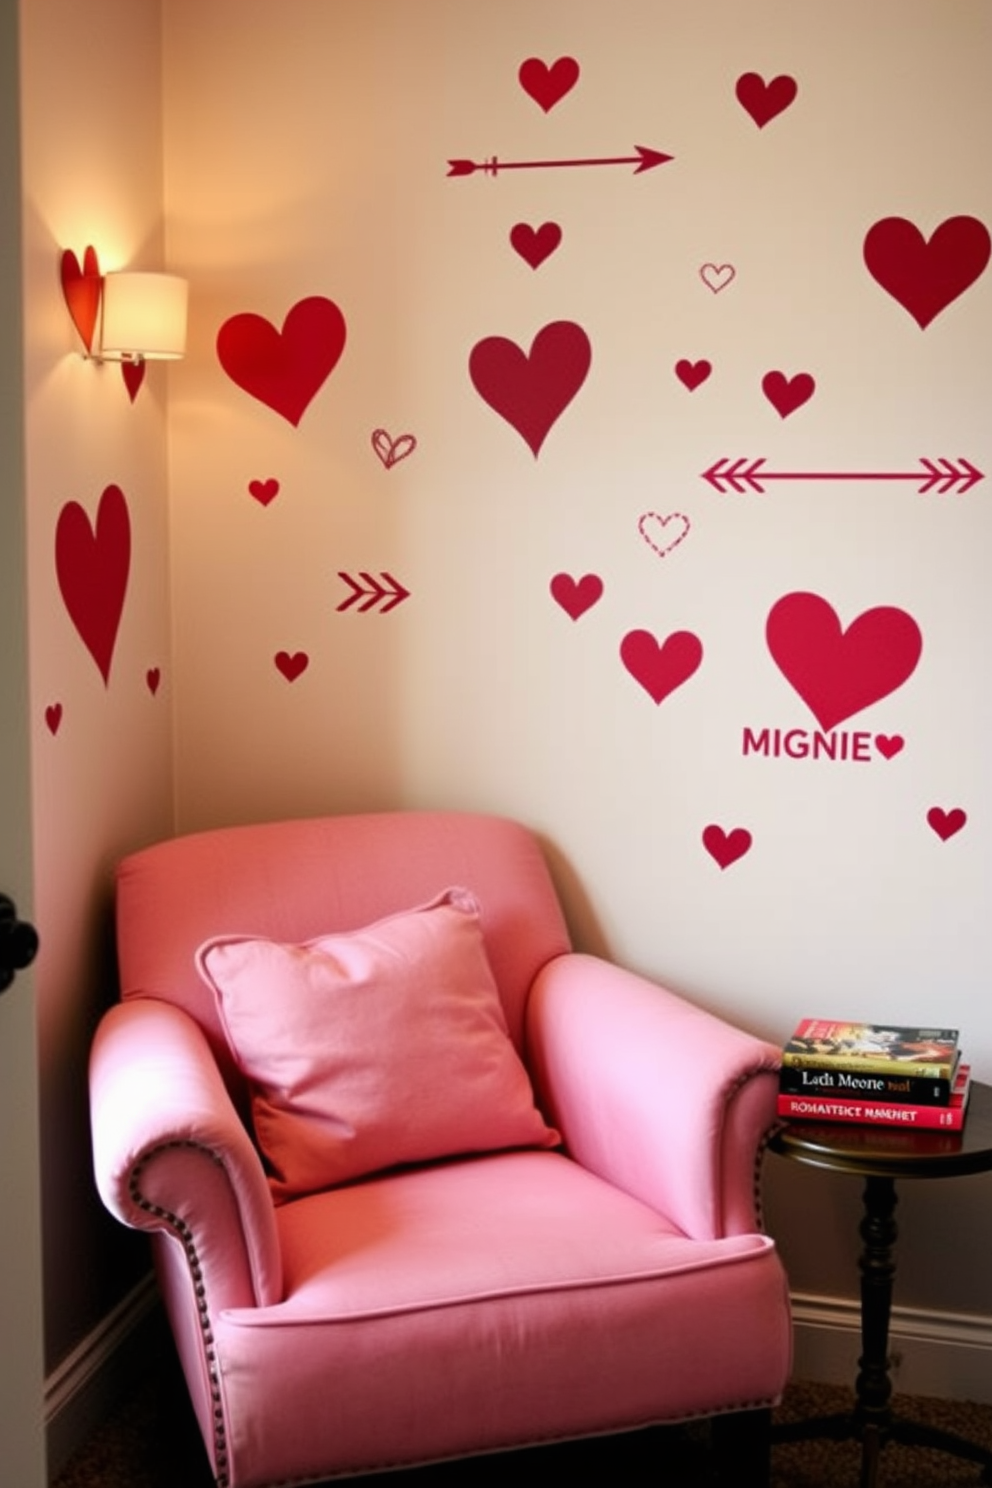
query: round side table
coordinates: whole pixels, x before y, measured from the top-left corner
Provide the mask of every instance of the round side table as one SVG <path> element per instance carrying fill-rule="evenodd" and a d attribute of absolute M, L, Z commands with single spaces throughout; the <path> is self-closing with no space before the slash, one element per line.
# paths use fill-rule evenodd
<path fill-rule="evenodd" d="M 942 1450 L 982 1464 L 981 1483 L 992 1484 L 992 1453 L 956 1435 L 896 1416 L 890 1408 L 891 1384 L 888 1353 L 888 1334 L 895 1267 L 894 1246 L 898 1231 L 894 1217 L 897 1179 L 950 1177 L 992 1171 L 992 1087 L 973 1081 L 963 1132 L 949 1132 L 801 1121 L 785 1122 L 770 1135 L 769 1150 L 806 1165 L 864 1177 L 861 1258 L 861 1352 L 854 1411 L 774 1427 L 773 1441 L 790 1441 L 824 1436 L 839 1440 L 854 1438 L 862 1442 L 861 1488 L 876 1488 L 879 1454 L 888 1440 Z"/>

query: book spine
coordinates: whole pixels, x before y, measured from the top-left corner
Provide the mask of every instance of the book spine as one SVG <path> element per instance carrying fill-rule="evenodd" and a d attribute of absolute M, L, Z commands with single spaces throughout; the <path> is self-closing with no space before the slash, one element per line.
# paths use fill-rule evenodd
<path fill-rule="evenodd" d="M 947 1079 L 935 1079 L 913 1074 L 896 1074 L 890 1071 L 880 1074 L 865 1070 L 847 1071 L 823 1064 L 803 1067 L 783 1065 L 780 1074 L 780 1089 L 783 1093 L 811 1098 L 837 1098 L 924 1105 L 948 1105 L 951 1093 L 951 1082 Z"/>
<path fill-rule="evenodd" d="M 781 1118 L 855 1123 L 865 1126 L 879 1126 L 954 1131 L 962 1131 L 966 1112 L 962 1102 L 943 1107 L 894 1103 L 854 1101 L 829 1097 L 816 1097 L 778 1094 L 778 1114 Z"/>
<path fill-rule="evenodd" d="M 904 1071 L 920 1078 L 949 1080 L 953 1072 L 951 1062 L 933 1063 L 918 1063 L 914 1061 L 899 1061 L 890 1057 L 867 1055 L 834 1055 L 822 1053 L 798 1053 L 785 1049 L 782 1053 L 782 1066 L 794 1069 L 826 1069 L 856 1073 L 871 1073 L 891 1075 Z"/>

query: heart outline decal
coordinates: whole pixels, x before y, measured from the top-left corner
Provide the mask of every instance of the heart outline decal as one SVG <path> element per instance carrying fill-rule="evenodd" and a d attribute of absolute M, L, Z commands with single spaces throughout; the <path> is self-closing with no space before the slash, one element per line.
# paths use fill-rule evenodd
<path fill-rule="evenodd" d="M 393 439 L 384 428 L 376 428 L 371 435 L 372 448 L 382 464 L 388 470 L 401 461 L 409 457 L 417 447 L 416 437 L 411 433 L 402 434 Z"/>
<path fill-rule="evenodd" d="M 700 267 L 699 274 L 703 282 L 714 294 L 718 294 L 730 284 L 736 276 L 736 269 L 731 263 L 718 264 L 707 262 Z"/>
<path fill-rule="evenodd" d="M 663 558 L 687 538 L 691 527 L 689 518 L 682 513 L 677 511 L 663 515 L 652 510 L 643 514 L 638 521 L 638 531 L 647 544 L 653 549 L 658 556 Z M 653 526 L 662 529 L 658 534 L 659 540 L 655 540 L 650 530 Z M 676 524 L 669 535 L 663 531 L 672 524 Z"/>

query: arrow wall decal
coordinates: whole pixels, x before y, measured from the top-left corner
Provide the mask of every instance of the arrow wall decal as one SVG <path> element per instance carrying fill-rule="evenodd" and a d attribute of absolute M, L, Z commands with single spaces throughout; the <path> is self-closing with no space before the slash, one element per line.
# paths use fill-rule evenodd
<path fill-rule="evenodd" d="M 942 457 L 931 459 L 920 457 L 918 469 L 907 471 L 778 471 L 765 469 L 766 457 L 732 459 L 724 456 L 700 474 L 719 494 L 754 492 L 765 494 L 766 483 L 774 481 L 806 482 L 811 481 L 902 481 L 916 483 L 920 495 L 934 491 L 937 495 L 964 494 L 985 477 L 984 473 L 962 456 L 955 461 Z"/>
<path fill-rule="evenodd" d="M 410 596 L 410 591 L 385 570 L 377 577 L 365 571 L 358 571 L 358 581 L 347 572 L 339 571 L 339 576 L 353 592 L 336 608 L 339 613 L 357 605 L 357 613 L 365 613 L 379 606 L 378 613 L 385 614 Z"/>
<path fill-rule="evenodd" d="M 549 160 L 517 161 L 500 161 L 496 155 L 482 161 L 474 161 L 470 159 L 449 159 L 447 175 L 451 177 L 469 176 L 479 172 L 495 177 L 498 173 L 509 170 L 532 169 L 546 169 L 626 165 L 635 165 L 634 174 L 639 174 L 672 160 L 673 156 L 642 146 L 635 146 L 635 154 L 630 156 Z"/>

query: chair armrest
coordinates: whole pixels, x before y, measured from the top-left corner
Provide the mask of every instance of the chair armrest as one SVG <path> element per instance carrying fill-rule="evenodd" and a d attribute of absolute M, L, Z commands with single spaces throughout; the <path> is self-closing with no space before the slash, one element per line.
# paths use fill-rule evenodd
<path fill-rule="evenodd" d="M 535 980 L 527 1010 L 528 1060 L 544 1114 L 562 1133 L 568 1151 L 577 1162 L 647 1203 L 693 1238 L 713 1238 L 758 1230 L 757 1169 L 766 1134 L 774 1122 L 779 1050 L 643 978 L 590 955 L 566 954 L 548 963 Z"/>
<path fill-rule="evenodd" d="M 258 1154 L 236 1112 L 202 1030 L 184 1011 L 157 999 L 134 998 L 109 1010 L 98 1028 L 90 1059 L 91 1122 L 96 1183 L 104 1203 L 122 1222 L 134 1228 L 169 1231 L 182 1242 L 188 1260 L 202 1271 L 212 1308 L 265 1305 L 281 1299 L 282 1265 L 272 1200 Z"/>

